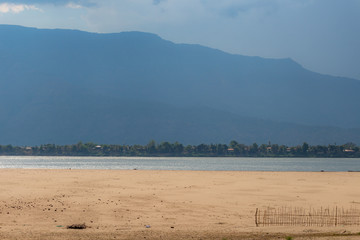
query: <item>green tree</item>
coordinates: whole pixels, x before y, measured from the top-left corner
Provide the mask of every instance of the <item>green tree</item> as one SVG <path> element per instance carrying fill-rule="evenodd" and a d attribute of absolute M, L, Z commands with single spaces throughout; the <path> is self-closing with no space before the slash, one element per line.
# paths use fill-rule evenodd
<path fill-rule="evenodd" d="M 176 141 L 173 145 L 173 149 L 176 154 L 178 155 L 182 153 L 183 153 L 184 149 L 184 146 L 181 144 L 177 142 Z"/>
<path fill-rule="evenodd" d="M 307 153 L 309 149 L 309 147 L 308 143 L 304 142 L 302 146 L 302 151 L 303 153 Z"/>
<path fill-rule="evenodd" d="M 156 144 L 155 140 L 151 140 L 146 146 L 147 152 L 151 154 L 155 153 L 156 151 Z"/>
<path fill-rule="evenodd" d="M 258 151 L 258 144 L 255 143 L 254 142 L 250 148 L 250 152 L 253 153 L 257 153 Z"/>
<path fill-rule="evenodd" d="M 161 153 L 171 153 L 172 151 L 172 147 L 170 143 L 168 142 L 162 142 L 158 147 L 158 151 Z"/>

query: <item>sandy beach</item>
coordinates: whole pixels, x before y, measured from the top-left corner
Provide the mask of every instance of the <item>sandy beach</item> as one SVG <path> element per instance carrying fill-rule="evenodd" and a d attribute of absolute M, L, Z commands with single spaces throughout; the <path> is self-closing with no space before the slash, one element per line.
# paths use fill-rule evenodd
<path fill-rule="evenodd" d="M 360 225 L 340 226 L 256 226 L 254 218 L 256 209 L 277 208 L 285 207 L 289 208 L 316 209 L 329 208 L 360 209 L 360 172 L 270 172 L 172 171 L 112 170 L 48 170 L 0 169 L 0 239 L 256 239 L 285 239 L 289 237 L 296 239 L 360 239 Z M 68 225 L 85 223 L 88 228 L 79 230 L 67 229 Z"/>

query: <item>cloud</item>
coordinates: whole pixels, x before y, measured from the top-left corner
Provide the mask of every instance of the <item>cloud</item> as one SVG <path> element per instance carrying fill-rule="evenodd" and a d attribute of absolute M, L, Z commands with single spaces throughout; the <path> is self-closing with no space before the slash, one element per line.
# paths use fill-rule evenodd
<path fill-rule="evenodd" d="M 74 7 L 75 6 L 93 6 L 95 5 L 93 1 L 91 0 L 0 0 L 0 4 L 2 3 L 7 4 L 26 5 L 33 5 L 50 4 L 55 5 L 70 6 Z"/>
<path fill-rule="evenodd" d="M 66 3 L 66 7 L 69 8 L 76 9 L 83 8 L 83 6 L 82 5 L 71 2 L 70 1 L 67 5 Z"/>
<path fill-rule="evenodd" d="M 0 3 L 0 13 L 18 13 L 22 12 L 26 10 L 41 10 L 33 5 L 22 4 L 6 3 Z"/>

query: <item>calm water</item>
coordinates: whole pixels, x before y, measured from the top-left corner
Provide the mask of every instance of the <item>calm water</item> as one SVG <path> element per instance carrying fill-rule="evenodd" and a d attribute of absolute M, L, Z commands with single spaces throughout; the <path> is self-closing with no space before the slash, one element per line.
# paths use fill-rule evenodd
<path fill-rule="evenodd" d="M 80 157 L 48 157 L 0 156 L 0 168 L 31 168 L 64 169 L 68 168 L 77 169 L 134 169 L 159 170 L 202 170 L 225 171 L 322 171 L 360 171 L 360 158 L 220 158 L 194 158 L 172 157 Z"/>

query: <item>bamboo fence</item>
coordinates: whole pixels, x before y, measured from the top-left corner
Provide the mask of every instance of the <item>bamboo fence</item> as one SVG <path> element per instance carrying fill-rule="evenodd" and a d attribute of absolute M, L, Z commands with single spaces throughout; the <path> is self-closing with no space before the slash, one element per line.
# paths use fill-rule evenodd
<path fill-rule="evenodd" d="M 257 227 L 260 226 L 307 226 L 305 227 L 314 226 L 324 227 L 329 226 L 343 226 L 360 225 L 360 211 L 353 207 L 347 209 L 341 208 L 337 207 L 329 208 L 330 207 L 324 208 L 322 207 L 317 209 L 313 208 L 308 209 L 296 207 L 286 207 L 272 208 L 268 207 L 264 209 L 256 208 L 255 215 L 255 223 Z"/>

